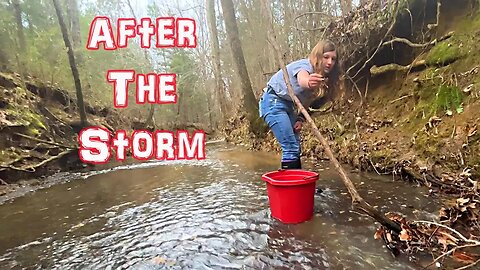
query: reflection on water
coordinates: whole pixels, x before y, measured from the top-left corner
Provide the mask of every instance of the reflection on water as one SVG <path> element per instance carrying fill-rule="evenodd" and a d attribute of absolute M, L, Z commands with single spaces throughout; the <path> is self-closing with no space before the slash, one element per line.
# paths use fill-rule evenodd
<path fill-rule="evenodd" d="M 266 153 L 251 152 L 229 146 L 212 146 L 205 161 L 161 162 L 131 166 L 38 191 L 0 207 L 0 268 L 115 269 L 119 268 L 148 269 L 332 269 L 416 269 L 420 267 L 401 259 L 394 259 L 373 235 L 376 225 L 368 218 L 351 211 L 350 200 L 336 174 L 323 164 L 314 169 L 321 173 L 319 184 L 326 191 L 315 199 L 315 216 L 311 221 L 296 225 L 285 225 L 270 218 L 265 185 L 260 179 L 261 173 L 277 169 L 279 156 Z M 423 194 L 423 189 L 412 189 L 409 185 L 386 178 L 369 175 L 351 175 L 364 198 L 384 211 L 401 211 L 413 217 L 428 218 L 428 213 L 436 209 Z M 427 210 L 416 213 L 413 208 Z"/>

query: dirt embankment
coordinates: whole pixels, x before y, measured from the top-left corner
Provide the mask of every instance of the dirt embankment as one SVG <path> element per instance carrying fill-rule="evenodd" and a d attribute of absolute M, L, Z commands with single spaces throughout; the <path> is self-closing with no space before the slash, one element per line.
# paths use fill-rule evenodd
<path fill-rule="evenodd" d="M 23 78 L 18 74 L 12 74 L 0 73 L 0 178 L 3 184 L 8 183 L 14 183 L 19 180 L 48 175 L 60 171 L 80 169 L 86 166 L 78 159 L 77 146 L 78 148 L 77 133 L 81 129 L 76 102 L 67 91 L 45 84 L 31 77 Z M 112 109 L 87 104 L 86 109 L 90 125 L 102 126 L 112 131 L 120 128 L 131 129 L 131 120 Z M 6 185 L 0 185 L 4 187 L 0 192 L 4 193 L 8 191 Z"/>

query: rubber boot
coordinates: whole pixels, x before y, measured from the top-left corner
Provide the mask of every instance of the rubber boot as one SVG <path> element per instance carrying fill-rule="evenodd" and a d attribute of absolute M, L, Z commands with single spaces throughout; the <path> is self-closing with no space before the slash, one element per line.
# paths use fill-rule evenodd
<path fill-rule="evenodd" d="M 301 169 L 301 162 L 299 158 L 298 160 L 290 161 L 282 161 L 281 164 L 281 169 Z"/>

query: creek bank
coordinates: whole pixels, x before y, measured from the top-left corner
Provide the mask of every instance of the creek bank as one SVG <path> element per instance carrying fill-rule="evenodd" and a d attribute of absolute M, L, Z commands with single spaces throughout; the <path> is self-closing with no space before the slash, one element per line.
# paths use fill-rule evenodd
<path fill-rule="evenodd" d="M 35 178 L 45 177 L 63 171 L 81 171 L 90 170 L 95 167 L 83 163 L 78 159 L 77 134 L 81 128 L 77 115 L 78 114 L 76 102 L 67 91 L 40 81 L 32 76 L 23 77 L 16 73 L 0 73 L 0 177 L 1 181 L 0 190 L 0 195 L 5 195 L 27 187 L 39 185 L 41 181 Z M 90 124 L 104 127 L 111 131 L 122 128 L 131 129 L 133 119 L 127 117 L 112 109 L 87 103 L 85 107 Z"/>

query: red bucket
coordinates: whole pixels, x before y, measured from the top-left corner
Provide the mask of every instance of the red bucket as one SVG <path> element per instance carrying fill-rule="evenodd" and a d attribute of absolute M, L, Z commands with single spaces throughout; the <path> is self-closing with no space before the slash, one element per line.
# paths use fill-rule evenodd
<path fill-rule="evenodd" d="M 316 185 L 315 183 L 319 177 L 318 173 L 302 170 L 278 170 L 280 171 L 269 172 L 262 175 L 262 179 L 267 183 L 267 190 L 270 206 L 272 216 L 284 223 L 300 223 L 309 220 L 313 215 L 315 189 Z"/>

